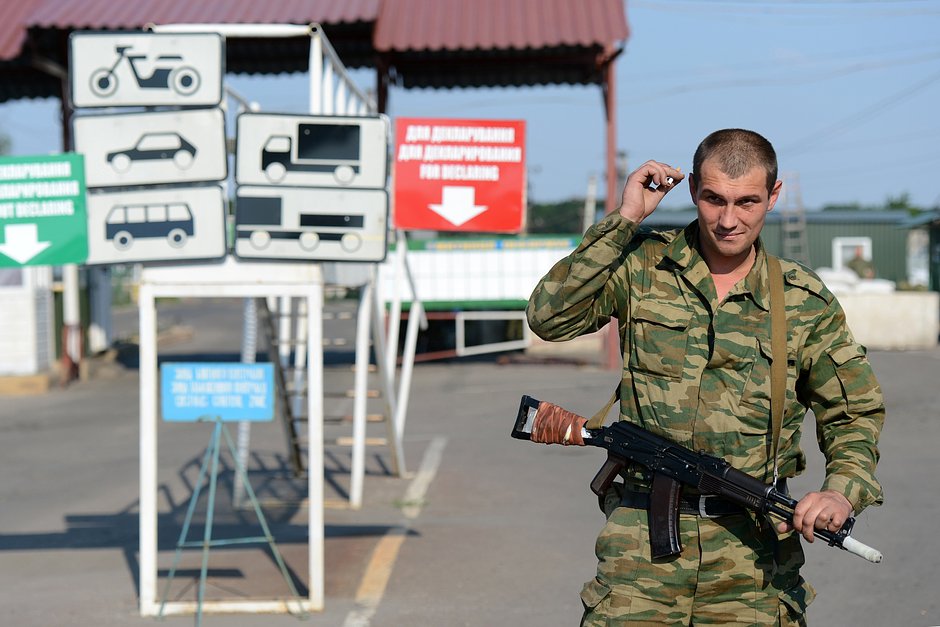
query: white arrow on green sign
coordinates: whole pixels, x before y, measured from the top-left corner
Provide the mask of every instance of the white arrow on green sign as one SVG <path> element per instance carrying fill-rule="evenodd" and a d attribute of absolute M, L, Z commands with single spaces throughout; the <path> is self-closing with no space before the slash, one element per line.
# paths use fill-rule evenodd
<path fill-rule="evenodd" d="M 88 254 L 84 166 L 82 154 L 67 153 L 58 155 L 25 157 L 0 157 L 0 253 L 0 267 L 16 267 L 28 265 L 60 265 L 85 262 Z"/>

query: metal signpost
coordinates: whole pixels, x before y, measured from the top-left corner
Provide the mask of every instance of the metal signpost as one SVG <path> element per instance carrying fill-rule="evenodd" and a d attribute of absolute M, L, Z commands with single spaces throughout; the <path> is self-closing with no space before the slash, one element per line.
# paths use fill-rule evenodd
<path fill-rule="evenodd" d="M 324 596 L 323 450 L 323 378 L 322 331 L 315 317 L 322 310 L 323 288 L 318 268 L 309 264 L 242 263 L 229 256 L 223 263 L 195 264 L 144 268 L 139 292 L 140 360 L 140 611 L 143 616 L 192 614 L 200 611 L 242 613 L 314 611 L 322 609 Z M 160 390 L 157 351 L 156 299 L 162 297 L 230 297 L 253 298 L 272 296 L 305 300 L 310 332 L 303 350 L 308 366 L 305 384 L 308 388 L 307 411 L 311 418 L 308 427 L 308 470 L 307 474 L 309 565 L 308 597 L 300 600 L 269 599 L 202 601 L 157 601 L 158 568 L 157 515 L 158 394 Z M 191 417 L 194 410 L 200 414 L 219 415 L 228 419 L 251 417 L 247 410 L 258 401 L 257 386 L 249 386 L 237 394 L 234 383 L 216 395 L 203 395 L 202 388 L 185 383 L 198 377 L 194 370 L 189 379 L 172 372 L 164 380 L 165 391 L 170 395 L 163 405 L 165 411 L 169 406 L 171 417 Z M 246 479 L 241 478 L 246 489 L 251 489 Z"/>
<path fill-rule="evenodd" d="M 244 113 L 238 119 L 235 178 L 239 186 L 236 203 L 237 255 L 252 258 L 375 262 L 383 260 L 387 251 L 388 201 L 386 190 L 388 130 L 387 119 L 383 117 L 301 116 Z"/>
<path fill-rule="evenodd" d="M 353 100 L 346 101 L 346 85 L 352 86 L 328 41 L 317 31 L 311 43 L 311 110 L 319 115 L 302 116 L 255 113 L 244 113 L 238 117 L 235 179 L 238 186 L 236 206 L 236 255 L 245 258 L 377 263 L 386 257 L 388 228 L 388 198 L 386 188 L 388 169 L 388 119 L 383 116 L 348 116 Z M 379 319 L 375 285 L 377 274 L 373 266 L 366 275 L 360 298 L 356 340 L 355 399 L 353 414 L 353 442 L 349 504 L 355 509 L 361 505 L 365 460 L 366 402 L 370 339 L 375 351 L 385 394 L 393 472 L 404 473 L 401 430 L 393 422 L 398 414 L 394 389 L 394 364 L 389 367 L 385 358 L 385 334 Z M 333 92 L 334 69 L 341 75 L 340 88 Z"/>
<path fill-rule="evenodd" d="M 215 33 L 158 34 L 152 33 L 77 33 L 70 35 L 70 83 L 75 107 L 110 107 L 106 114 L 76 116 L 72 121 L 76 148 L 86 156 L 89 196 L 88 205 L 89 265 L 222 258 L 226 253 L 224 192 L 219 185 L 228 175 L 224 114 L 220 108 L 224 67 L 224 39 Z M 168 107 L 156 112 L 128 112 L 130 106 Z"/>
<path fill-rule="evenodd" d="M 214 426 L 182 527 L 175 556 L 165 584 L 160 613 L 162 617 L 183 550 L 187 548 L 202 548 L 202 558 L 196 608 L 196 626 L 201 625 L 207 580 L 209 552 L 212 547 L 266 543 L 302 616 L 306 614 L 295 584 L 277 547 L 257 498 L 247 478 L 247 473 L 225 424 L 229 421 L 271 421 L 274 417 L 274 372 L 272 364 L 191 362 L 187 363 L 165 363 L 161 365 L 161 405 L 164 420 L 175 422 L 212 422 Z M 224 440 L 235 467 L 236 475 L 242 479 L 263 535 L 257 536 L 212 538 L 221 449 Z M 188 533 L 200 496 L 204 481 L 208 476 L 209 486 L 206 519 L 202 540 L 188 540 Z"/>
<path fill-rule="evenodd" d="M 305 306 L 305 350 L 295 350 L 295 372 L 307 390 L 309 534 L 309 596 L 299 604 L 304 611 L 322 609 L 324 593 L 322 333 L 323 287 L 321 267 L 310 261 L 379 262 L 386 256 L 388 224 L 388 119 L 366 114 L 375 107 L 353 83 L 322 31 L 315 25 L 192 24 L 151 26 L 152 33 L 73 33 L 69 42 L 72 103 L 80 110 L 72 122 L 77 148 L 88 157 L 88 264 L 101 264 L 224 258 L 223 262 L 145 267 L 140 284 L 140 422 L 141 426 L 140 609 L 144 616 L 207 611 L 242 612 L 291 611 L 294 604 L 279 600 L 227 601 L 157 603 L 157 364 L 155 300 L 160 297 L 277 297 L 289 311 L 294 300 Z M 228 175 L 223 111 L 224 37 L 310 37 L 311 115 L 245 114 L 238 116 L 235 182 L 238 188 L 236 254 L 250 263 L 226 256 L 224 183 Z M 357 508 L 361 502 L 365 439 L 365 375 L 368 363 L 369 328 L 375 327 L 375 349 L 381 370 L 385 363 L 379 304 L 375 297 L 376 268 L 373 264 L 361 304 L 357 348 L 353 462 L 351 470 L 350 505 Z M 392 466 L 403 471 L 400 417 L 403 408 L 395 405 L 392 373 L 382 372 L 388 401 Z M 239 414 L 239 447 L 247 446 L 247 421 Z M 207 404 L 213 401 L 193 396 L 182 403 Z M 222 440 L 216 436 L 209 448 L 213 459 Z M 222 403 L 250 403 L 251 399 L 232 397 Z M 221 424 L 218 411 L 203 412 Z M 174 409 L 170 396 L 163 407 Z"/>
<path fill-rule="evenodd" d="M 59 265 L 83 263 L 87 256 L 85 187 L 82 156 L 77 153 L 48 156 L 0 158 L 0 257 L 0 267 L 18 267 L 30 265 Z"/>

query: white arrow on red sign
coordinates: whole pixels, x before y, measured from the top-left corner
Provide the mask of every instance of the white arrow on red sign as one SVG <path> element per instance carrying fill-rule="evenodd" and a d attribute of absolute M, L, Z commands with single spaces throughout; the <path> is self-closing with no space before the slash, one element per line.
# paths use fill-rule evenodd
<path fill-rule="evenodd" d="M 38 234 L 37 225 L 32 223 L 25 224 L 7 224 L 4 229 L 5 243 L 0 245 L 0 253 L 21 264 L 25 263 L 50 246 L 52 242 L 38 242 Z"/>
<path fill-rule="evenodd" d="M 442 186 L 442 203 L 427 205 L 430 209 L 456 226 L 462 225 L 487 210 L 487 206 L 475 204 L 475 188 L 467 186 Z"/>

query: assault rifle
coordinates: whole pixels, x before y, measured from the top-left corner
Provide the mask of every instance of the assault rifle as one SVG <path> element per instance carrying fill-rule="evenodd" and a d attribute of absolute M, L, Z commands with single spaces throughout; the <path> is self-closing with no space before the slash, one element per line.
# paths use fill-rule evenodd
<path fill-rule="evenodd" d="M 668 557 L 682 552 L 678 532 L 679 502 L 683 485 L 695 488 L 701 495 L 716 496 L 764 515 L 773 515 L 789 523 L 793 520 L 794 509 L 799 502 L 777 488 L 733 467 L 723 459 L 701 452 L 696 452 L 659 436 L 629 422 L 620 421 L 597 429 L 582 429 L 581 435 L 585 444 L 608 449 L 608 458 L 590 484 L 592 491 L 602 497 L 614 479 L 628 462 L 634 462 L 646 468 L 653 476 L 649 498 L 651 554 L 655 557 Z M 874 563 L 882 562 L 882 553 L 850 537 L 855 518 L 849 518 L 837 532 L 814 529 L 815 537 Z M 558 407 L 523 395 L 511 437 L 529 440 L 539 405 Z"/>

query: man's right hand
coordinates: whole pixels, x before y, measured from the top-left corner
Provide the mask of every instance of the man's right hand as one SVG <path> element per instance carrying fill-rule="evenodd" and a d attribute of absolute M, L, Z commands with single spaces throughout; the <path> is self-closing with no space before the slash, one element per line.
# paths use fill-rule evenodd
<path fill-rule="evenodd" d="M 619 212 L 623 217 L 635 223 L 639 223 L 654 211 L 666 193 L 677 186 L 684 177 L 680 170 L 669 165 L 651 160 L 646 162 L 628 176 L 623 192 L 621 206 Z M 672 182 L 667 181 L 671 178 Z"/>

